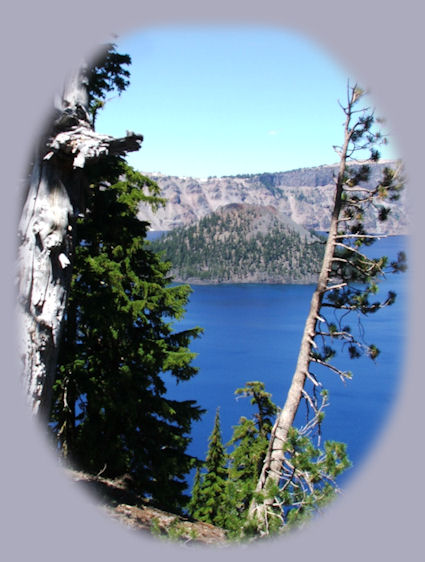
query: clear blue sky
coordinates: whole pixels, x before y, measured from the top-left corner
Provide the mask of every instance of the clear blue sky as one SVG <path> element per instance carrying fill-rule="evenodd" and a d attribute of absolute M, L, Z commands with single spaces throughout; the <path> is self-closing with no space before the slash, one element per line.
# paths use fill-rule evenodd
<path fill-rule="evenodd" d="M 278 29 L 249 27 L 200 27 L 192 26 L 148 29 L 117 39 L 117 51 L 131 55 L 131 85 L 121 96 L 110 100 L 98 117 L 96 127 L 98 131 L 122 137 L 128 129 L 145 135 L 142 149 L 127 159 L 139 171 L 182 176 L 202 177 L 280 171 L 337 162 L 337 156 L 332 147 L 342 142 L 342 124 L 345 118 L 336 100 L 344 100 L 348 75 L 327 52 L 304 36 Z M 390 158 L 395 156 L 388 150 L 381 156 Z"/>

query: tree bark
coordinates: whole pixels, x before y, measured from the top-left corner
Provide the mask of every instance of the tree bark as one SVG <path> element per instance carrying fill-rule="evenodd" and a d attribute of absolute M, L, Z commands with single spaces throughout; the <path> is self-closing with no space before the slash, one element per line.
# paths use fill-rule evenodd
<path fill-rule="evenodd" d="M 18 229 L 18 281 L 17 298 L 19 325 L 19 349 L 22 362 L 22 378 L 28 402 L 35 416 L 47 417 L 50 409 L 51 393 L 55 375 L 60 338 L 63 325 L 72 270 L 74 242 L 74 224 L 76 216 L 84 212 L 84 192 L 87 185 L 85 167 L 88 162 L 112 154 L 123 154 L 140 148 L 143 136 L 134 134 L 120 139 L 98 134 L 93 130 L 88 112 L 87 78 L 84 67 L 70 78 L 62 95 L 56 99 L 54 116 L 49 129 L 40 141 L 33 162 Z"/>

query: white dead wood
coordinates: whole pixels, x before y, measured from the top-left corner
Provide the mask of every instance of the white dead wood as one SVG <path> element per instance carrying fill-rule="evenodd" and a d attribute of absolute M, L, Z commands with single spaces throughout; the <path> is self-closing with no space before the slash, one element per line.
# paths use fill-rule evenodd
<path fill-rule="evenodd" d="M 54 116 L 46 134 L 41 138 L 32 162 L 32 172 L 29 178 L 18 229 L 18 276 L 17 299 L 19 323 L 19 349 L 22 362 L 22 377 L 27 398 L 34 415 L 47 416 L 50 406 L 52 385 L 54 381 L 60 336 L 65 314 L 73 261 L 74 233 L 73 225 L 75 217 L 84 213 L 84 192 L 87 186 L 85 167 L 89 162 L 110 155 L 122 155 L 140 148 L 143 137 L 133 133 L 123 138 L 116 138 L 96 133 L 93 129 L 88 111 L 87 78 L 83 67 L 71 77 L 62 95 L 56 98 Z"/>

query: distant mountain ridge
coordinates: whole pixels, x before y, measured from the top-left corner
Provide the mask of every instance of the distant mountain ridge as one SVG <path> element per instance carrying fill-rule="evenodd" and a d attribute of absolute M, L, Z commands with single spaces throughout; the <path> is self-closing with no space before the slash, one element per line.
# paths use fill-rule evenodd
<path fill-rule="evenodd" d="M 286 217 L 281 216 L 275 207 L 254 205 L 243 203 L 231 203 L 204 217 L 194 224 L 176 228 L 152 243 L 153 250 L 164 252 L 164 258 L 172 262 L 172 274 L 175 280 L 194 284 L 207 283 L 285 283 L 302 284 L 316 282 L 323 257 L 324 243 L 321 239 Z"/>
<path fill-rule="evenodd" d="M 334 178 L 337 172 L 337 165 L 323 165 L 318 167 L 304 168 L 282 172 L 239 175 L 235 176 L 211 177 L 204 179 L 170 176 L 158 174 L 145 174 L 158 183 L 161 189 L 161 196 L 167 199 L 167 206 L 154 213 L 146 204 L 140 208 L 139 218 L 149 221 L 153 230 L 170 230 L 176 227 L 193 223 L 219 208 L 232 203 L 242 203 L 275 207 L 280 215 L 286 217 L 308 229 L 327 230 L 329 223 L 329 210 L 332 204 L 334 185 Z M 399 201 L 391 204 L 392 210 L 387 223 L 378 223 L 372 215 L 366 216 L 365 225 L 369 231 L 384 234 L 406 234 L 408 230 L 408 218 L 405 191 Z M 395 161 L 384 161 L 377 163 L 371 163 L 371 179 L 367 185 L 372 185 L 378 181 L 384 167 L 395 168 L 399 164 Z"/>

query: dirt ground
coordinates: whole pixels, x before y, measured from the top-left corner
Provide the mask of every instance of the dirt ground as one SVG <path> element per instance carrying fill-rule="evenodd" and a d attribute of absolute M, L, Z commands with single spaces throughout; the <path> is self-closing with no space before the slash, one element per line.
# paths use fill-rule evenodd
<path fill-rule="evenodd" d="M 196 521 L 174 514 L 166 512 L 152 506 L 131 491 L 130 481 L 124 477 L 118 480 L 112 480 L 72 470 L 67 470 L 68 476 L 78 485 L 85 488 L 97 498 L 102 509 L 110 516 L 123 524 L 140 531 L 164 539 L 174 540 L 184 544 L 224 545 L 227 543 L 225 534 L 223 530 L 207 523 Z"/>

